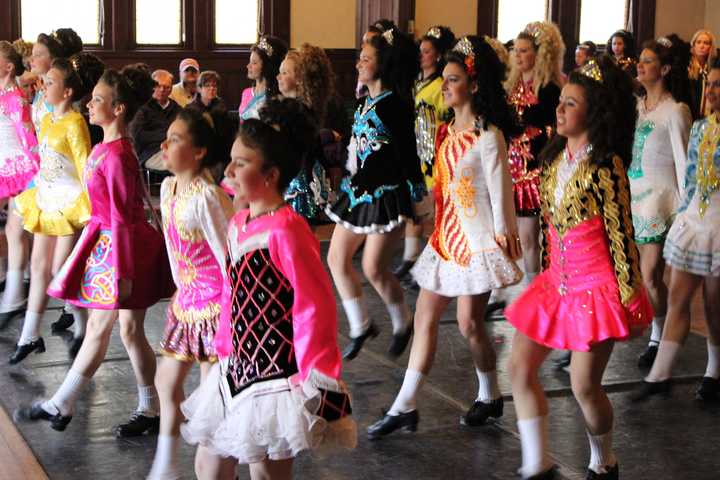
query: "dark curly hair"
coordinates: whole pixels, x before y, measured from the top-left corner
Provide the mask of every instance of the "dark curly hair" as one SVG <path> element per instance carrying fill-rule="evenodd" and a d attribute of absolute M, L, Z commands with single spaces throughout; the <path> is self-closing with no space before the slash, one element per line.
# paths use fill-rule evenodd
<path fill-rule="evenodd" d="M 119 72 L 112 69 L 105 70 L 99 81 L 103 82 L 113 90 L 113 104 L 121 104 L 125 106 L 125 116 L 124 120 L 127 125 L 132 121 L 139 108 L 151 98 L 154 87 L 154 82 L 147 70 L 132 65 L 128 65 Z"/>
<path fill-rule="evenodd" d="M 79 35 L 71 28 L 60 28 L 48 35 L 43 33 L 38 35 L 37 42 L 47 47 L 50 54 L 53 59 L 62 58 L 68 58 L 75 54 L 80 53 L 83 48 L 83 42 Z"/>
<path fill-rule="evenodd" d="M 105 63 L 93 54 L 86 52 L 81 52 L 69 58 L 70 63 L 74 65 L 83 85 L 90 91 L 100 79 L 105 70 Z"/>
<path fill-rule="evenodd" d="M 613 38 L 617 36 L 623 39 L 624 47 L 624 56 L 634 59 L 638 58 L 635 49 L 635 41 L 633 35 L 629 31 L 620 29 L 616 31 L 610 36 L 606 45 L 606 53 L 612 57 L 614 53 L 612 49 L 612 42 Z"/>
<path fill-rule="evenodd" d="M 636 101 L 633 92 L 633 80 L 607 55 L 596 60 L 603 77 L 602 83 L 588 77 L 577 71 L 570 73 L 568 82 L 583 88 L 588 107 L 586 121 L 589 143 L 593 146 L 591 161 L 604 166 L 610 166 L 614 155 L 618 155 L 627 169 L 632 159 L 632 148 L 637 117 Z M 546 166 L 550 165 L 565 147 L 567 138 L 556 133 L 541 153 L 541 162 Z"/>
<path fill-rule="evenodd" d="M 456 39 L 455 35 L 448 26 L 437 26 L 431 27 L 425 35 L 420 38 L 419 43 L 426 41 L 430 43 L 439 55 L 439 59 L 436 70 L 432 77 L 442 76 L 442 71 L 445 65 L 445 54 L 451 49 L 455 43 Z M 433 35 L 429 35 L 432 29 L 438 29 L 440 34 L 439 38 Z"/>
<path fill-rule="evenodd" d="M 397 26 L 392 20 L 383 18 L 376 20 L 373 24 L 368 27 L 367 31 L 378 35 L 383 33 L 388 30 L 397 29 Z"/>
<path fill-rule="evenodd" d="M 672 34 L 657 40 L 650 40 L 643 43 L 643 50 L 647 49 L 651 51 L 657 56 L 661 66 L 670 66 L 670 72 L 662 78 L 665 89 L 671 93 L 676 102 L 683 102 L 690 105 L 690 86 L 688 74 L 688 69 L 691 58 L 691 49 L 690 44 L 681 39 L 677 34 Z"/>
<path fill-rule="evenodd" d="M 267 171 L 273 168 L 277 168 L 279 172 L 278 190 L 283 194 L 292 179 L 296 177 L 304 166 L 309 153 L 317 137 L 317 125 L 309 109 L 298 100 L 291 98 L 274 98 L 269 100 L 259 113 L 259 119 L 248 119 L 243 122 L 238 132 L 238 137 L 246 147 L 260 151 L 263 159 L 263 171 Z"/>
<path fill-rule="evenodd" d="M 383 35 L 374 36 L 367 43 L 376 50 L 377 62 L 377 70 L 376 74 L 385 89 L 389 89 L 402 100 L 408 103 L 413 104 L 412 89 L 419 70 L 419 58 L 414 41 L 406 34 L 396 29 L 388 30 L 392 36 L 392 46 Z"/>
<path fill-rule="evenodd" d="M 471 100 L 473 113 L 484 118 L 483 128 L 487 130 L 487 123 L 495 125 L 504 135 L 506 139 L 520 133 L 520 128 L 515 118 L 512 108 L 507 101 L 506 92 L 503 85 L 506 75 L 506 68 L 490 44 L 481 36 L 466 36 L 472 45 L 474 56 L 474 62 L 473 69 L 475 73 L 469 80 L 477 85 L 477 90 L 473 95 Z M 466 56 L 459 51 L 453 50 L 446 54 L 446 63 L 459 65 L 467 74 Z"/>
<path fill-rule="evenodd" d="M 257 54 L 260 58 L 262 62 L 261 74 L 266 83 L 267 97 L 278 95 L 279 91 L 277 80 L 277 76 L 279 72 L 279 68 L 288 51 L 288 46 L 282 39 L 271 36 L 265 36 L 264 39 L 272 47 L 272 55 L 270 56 L 267 51 L 259 47 L 259 42 L 251 47 L 251 51 Z"/>
<path fill-rule="evenodd" d="M 206 148 L 206 155 L 202 158 L 200 168 L 211 168 L 222 159 L 218 156 L 213 154 L 215 150 L 213 145 L 215 137 L 214 130 L 207 116 L 196 109 L 192 108 L 185 108 L 180 110 L 176 118 L 186 124 L 193 146 L 197 148 Z"/>

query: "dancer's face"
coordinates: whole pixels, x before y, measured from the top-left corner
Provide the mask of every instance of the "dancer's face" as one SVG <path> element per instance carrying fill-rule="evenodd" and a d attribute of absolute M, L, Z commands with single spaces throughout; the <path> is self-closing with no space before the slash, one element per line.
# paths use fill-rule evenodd
<path fill-rule="evenodd" d="M 614 36 L 611 43 L 613 54 L 617 57 L 623 57 L 625 50 L 625 44 L 623 38 L 619 36 Z"/>
<path fill-rule="evenodd" d="M 576 66 L 579 67 L 583 66 L 587 61 L 588 61 L 589 57 L 587 50 L 583 48 L 577 48 L 575 52 L 575 58 Z"/>
<path fill-rule="evenodd" d="M 285 58 L 280 66 L 277 78 L 279 90 L 282 95 L 288 97 L 295 97 L 297 90 L 297 80 L 295 77 L 295 70 L 296 66 L 294 60 L 290 58 Z"/>
<path fill-rule="evenodd" d="M 706 98 L 711 109 L 715 112 L 720 112 L 720 69 L 712 69 L 709 73 L 707 81 L 706 92 Z"/>
<path fill-rule="evenodd" d="M 46 100 L 50 105 L 57 106 L 72 96 L 72 90 L 65 87 L 65 81 L 62 72 L 54 68 L 52 68 L 46 73 L 44 87 Z"/>
<path fill-rule="evenodd" d="M 655 52 L 649 49 L 644 49 L 641 53 L 637 66 L 637 78 L 640 83 L 644 85 L 652 85 L 661 80 L 663 76 L 669 73 L 670 67 L 661 65 L 659 58 Z"/>
<path fill-rule="evenodd" d="M 445 67 L 443 71 L 443 80 L 442 89 L 445 105 L 451 108 L 458 108 L 471 102 L 472 96 L 477 90 L 477 86 L 470 78 L 466 72 L 464 67 L 459 64 L 454 62 L 450 62 Z"/>
<path fill-rule="evenodd" d="M 584 88 L 579 85 L 568 83 L 563 88 L 560 95 L 558 107 L 556 109 L 557 133 L 568 138 L 579 136 L 587 130 L 587 121 L 588 105 Z"/>
<path fill-rule="evenodd" d="M 171 123 L 167 133 L 166 140 L 161 144 L 162 158 L 169 171 L 175 174 L 188 171 L 198 171 L 206 152 L 206 149 L 197 147 L 194 144 L 186 122 L 180 119 L 177 119 Z"/>
<path fill-rule="evenodd" d="M 696 39 L 693 45 L 693 49 L 692 53 L 698 58 L 704 61 L 706 61 L 710 53 L 711 48 L 712 44 L 711 40 L 709 36 L 705 34 L 700 34 Z"/>
<path fill-rule="evenodd" d="M 101 126 L 110 125 L 121 113 L 125 106 L 114 104 L 113 99 L 113 92 L 111 87 L 102 81 L 97 83 L 92 92 L 92 95 L 87 105 L 89 116 L 89 121 L 91 125 Z"/>
<path fill-rule="evenodd" d="M 279 177 L 279 172 L 276 168 L 272 168 L 267 171 L 263 171 L 264 159 L 260 150 L 245 145 L 241 137 L 237 137 L 231 149 L 231 160 L 225 171 L 226 181 L 235 193 L 237 199 L 247 204 L 277 194 L 277 184 Z"/>
<path fill-rule="evenodd" d="M 435 69 L 439 60 L 439 55 L 437 51 L 431 42 L 427 40 L 423 40 L 420 45 L 420 66 L 421 70 L 430 70 Z"/>
<path fill-rule="evenodd" d="M 513 53 L 515 56 L 516 64 L 520 71 L 524 73 L 532 71 L 535 65 L 536 55 L 535 48 L 531 41 L 523 38 L 516 39 L 514 44 Z"/>
<path fill-rule="evenodd" d="M 30 63 L 32 72 L 37 75 L 45 75 L 51 67 L 52 59 L 49 49 L 44 44 L 36 43 L 33 45 Z"/>
<path fill-rule="evenodd" d="M 358 72 L 358 81 L 365 85 L 375 80 L 377 75 L 378 65 L 377 50 L 372 46 L 368 44 L 364 44 L 361 51 L 359 59 L 356 65 L 356 68 Z"/>
<path fill-rule="evenodd" d="M 247 78 L 251 80 L 262 80 L 262 75 L 263 61 L 259 54 L 254 51 L 252 51 L 250 56 L 250 60 L 247 66 Z"/>

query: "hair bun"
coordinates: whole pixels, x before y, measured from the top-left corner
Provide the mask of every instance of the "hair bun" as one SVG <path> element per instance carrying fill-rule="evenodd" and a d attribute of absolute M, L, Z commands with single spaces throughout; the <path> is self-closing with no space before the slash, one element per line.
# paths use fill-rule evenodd
<path fill-rule="evenodd" d="M 105 64 L 96 56 L 87 52 L 81 52 L 70 57 L 69 61 L 77 74 L 85 91 L 91 91 L 97 82 L 98 82 L 105 70 Z"/>
<path fill-rule="evenodd" d="M 79 35 L 71 28 L 61 28 L 54 31 L 52 35 L 60 44 L 62 47 L 62 56 L 68 58 L 82 51 L 83 49 L 83 42 Z"/>

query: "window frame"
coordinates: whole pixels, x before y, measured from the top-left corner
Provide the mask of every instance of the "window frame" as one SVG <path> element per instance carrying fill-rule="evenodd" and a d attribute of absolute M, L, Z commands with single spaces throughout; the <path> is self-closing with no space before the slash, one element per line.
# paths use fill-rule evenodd
<path fill-rule="evenodd" d="M 180 42 L 176 44 L 172 43 L 164 44 L 142 44 L 137 42 L 137 0 L 131 0 L 130 5 L 130 13 L 128 25 L 129 31 L 129 48 L 133 50 L 143 51 L 152 50 L 172 50 L 176 51 L 188 49 L 188 33 L 191 29 L 192 21 L 188 22 L 188 6 L 189 0 L 179 0 L 180 6 Z"/>
<path fill-rule="evenodd" d="M 216 51 L 228 51 L 249 50 L 253 43 L 218 43 L 216 37 L 216 4 L 217 0 L 210 0 L 208 21 L 209 19 L 210 48 Z M 259 26 L 258 31 L 258 39 L 264 30 L 263 17 L 263 11 L 264 5 L 262 0 L 256 0 L 258 3 L 258 22 Z"/>
<path fill-rule="evenodd" d="M 107 7 L 109 0 L 98 0 L 98 10 L 100 18 L 98 25 L 99 32 L 98 33 L 99 38 L 98 43 L 85 43 L 83 40 L 83 46 L 91 50 L 95 50 L 102 49 L 106 44 L 108 29 L 110 23 L 109 10 Z M 9 34 L 6 38 L 16 39 L 21 37 L 22 27 L 22 0 L 7 0 L 7 18 L 11 19 L 9 27 Z M 36 38 L 24 38 L 25 41 L 35 42 Z M 4 38 L 2 27 L 0 27 L 0 38 Z M 63 28 L 59 24 L 56 28 Z M 46 34 L 51 32 L 42 32 Z"/>

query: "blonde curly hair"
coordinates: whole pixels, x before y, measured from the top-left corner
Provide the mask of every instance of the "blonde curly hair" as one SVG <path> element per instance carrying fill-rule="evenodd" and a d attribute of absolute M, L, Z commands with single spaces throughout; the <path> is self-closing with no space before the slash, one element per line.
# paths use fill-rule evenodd
<path fill-rule="evenodd" d="M 717 56 L 716 43 L 716 39 L 712 32 L 706 29 L 700 29 L 694 33 L 690 42 L 691 49 L 694 49 L 695 43 L 701 35 L 706 35 L 710 40 L 711 45 L 710 48 L 710 52 L 707 60 L 705 64 L 707 66 L 712 66 L 714 61 Z M 700 75 L 702 67 L 693 52 L 688 69 L 689 78 L 696 81 Z"/>
<path fill-rule="evenodd" d="M 510 58 L 509 53 L 503 43 L 496 38 L 493 38 L 486 35 L 485 38 L 486 42 L 491 46 L 497 55 L 500 61 L 504 64 L 506 68 L 506 73 L 510 68 Z"/>
<path fill-rule="evenodd" d="M 22 57 L 23 63 L 28 71 L 30 68 L 30 58 L 32 54 L 33 43 L 26 41 L 21 38 L 18 39 L 11 43 L 15 49 Z"/>
<path fill-rule="evenodd" d="M 563 79 L 561 71 L 561 64 L 565 51 L 565 46 L 558 27 L 552 22 L 530 22 L 518 36 L 517 39 L 529 40 L 533 45 L 536 52 L 536 58 L 533 70 L 533 87 L 535 95 L 539 95 L 539 90 L 551 82 L 562 87 Z M 505 84 L 506 91 L 511 92 L 521 77 L 521 73 L 516 63 L 515 56 L 511 56 L 511 68 L 509 77 Z"/>
<path fill-rule="evenodd" d="M 286 59 L 292 60 L 294 64 L 294 74 L 297 84 L 297 91 L 298 99 L 311 109 L 321 125 L 324 121 L 328 104 L 335 92 L 335 76 L 328 57 L 322 48 L 305 43 L 297 50 L 291 51 L 286 55 Z"/>

